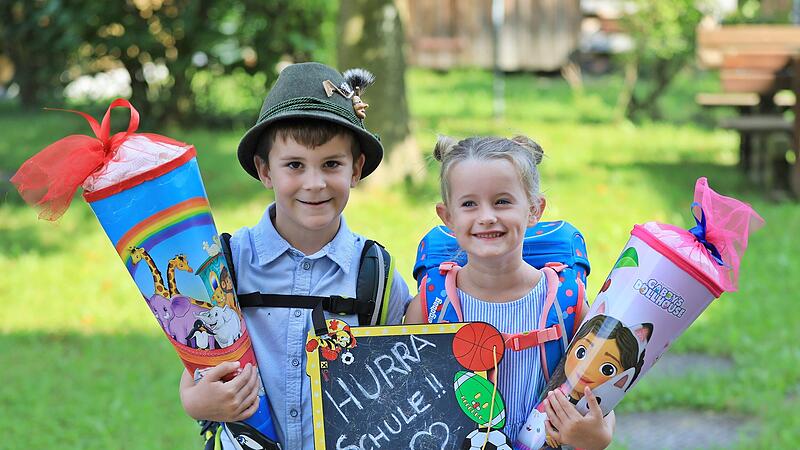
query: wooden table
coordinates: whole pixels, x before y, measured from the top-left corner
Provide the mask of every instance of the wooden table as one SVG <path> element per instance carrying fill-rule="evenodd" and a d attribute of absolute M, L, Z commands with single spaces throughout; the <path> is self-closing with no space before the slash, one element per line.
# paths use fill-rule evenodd
<path fill-rule="evenodd" d="M 778 173 L 778 178 L 786 177 L 790 190 L 800 198 L 800 140 L 800 107 L 794 99 L 800 95 L 800 27 L 777 25 L 737 25 L 698 29 L 698 59 L 702 67 L 720 70 L 721 93 L 698 94 L 696 101 L 703 106 L 729 106 L 737 108 L 739 116 L 720 122 L 722 127 L 738 131 L 740 135 L 740 163 L 743 169 L 757 180 L 769 185 L 776 178 L 774 169 L 787 172 L 784 176 Z M 788 140 L 788 145 L 795 153 L 795 162 L 791 167 L 787 167 L 785 152 L 780 152 L 780 139 Z M 782 89 L 794 92 L 794 97 L 781 95 Z M 790 109 L 794 112 L 793 117 L 787 117 L 783 114 Z"/>

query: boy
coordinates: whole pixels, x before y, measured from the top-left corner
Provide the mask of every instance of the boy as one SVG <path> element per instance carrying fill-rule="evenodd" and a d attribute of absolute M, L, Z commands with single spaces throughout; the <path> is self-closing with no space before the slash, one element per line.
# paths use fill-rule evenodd
<path fill-rule="evenodd" d="M 360 261 L 365 239 L 349 230 L 341 214 L 349 197 L 350 189 L 374 170 L 382 159 L 383 149 L 378 139 L 364 128 L 362 120 L 365 104 L 361 103 L 359 86 L 349 86 L 337 71 L 318 63 L 305 63 L 286 67 L 265 99 L 257 124 L 245 134 L 238 148 L 238 158 L 245 171 L 274 191 L 275 200 L 255 227 L 241 229 L 231 238 L 230 245 L 239 294 L 255 293 L 300 296 L 340 296 L 355 298 Z M 300 298 L 285 297 L 282 307 L 242 307 L 244 318 L 251 337 L 279 439 L 285 449 L 313 449 L 313 434 L 310 381 L 306 374 L 305 342 L 312 327 L 312 310 L 299 306 Z M 248 365 L 231 382 L 221 382 L 222 377 L 239 369 L 238 363 L 222 363 L 211 370 L 196 385 L 187 371 L 183 373 L 180 390 L 183 407 L 193 418 L 224 422 L 244 420 L 257 409 L 258 372 Z M 410 300 L 408 288 L 396 271 L 383 321 L 392 324 L 400 323 Z M 240 448 L 223 433 L 223 448 Z M 358 315 L 340 317 L 352 325 L 359 324 Z"/>

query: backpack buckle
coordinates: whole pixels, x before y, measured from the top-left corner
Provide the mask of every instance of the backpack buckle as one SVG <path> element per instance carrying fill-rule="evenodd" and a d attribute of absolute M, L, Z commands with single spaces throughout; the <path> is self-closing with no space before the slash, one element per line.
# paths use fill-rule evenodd
<path fill-rule="evenodd" d="M 544 266 L 552 269 L 556 271 L 557 273 L 569 267 L 566 264 L 558 262 L 549 262 L 544 265 Z"/>
<path fill-rule="evenodd" d="M 440 274 L 444 275 L 458 265 L 456 262 L 448 261 L 444 262 L 442 262 L 439 266 L 439 270 Z"/>
<path fill-rule="evenodd" d="M 519 351 L 553 341 L 561 338 L 562 332 L 561 327 L 557 324 L 553 325 L 553 326 L 543 329 L 514 334 L 506 337 L 505 342 L 506 347 L 510 348 L 515 351 Z"/>
<path fill-rule="evenodd" d="M 354 308 L 354 304 L 355 300 L 351 298 L 348 298 L 336 295 L 329 296 L 328 304 L 326 310 L 331 313 L 343 315 L 353 314 Z"/>

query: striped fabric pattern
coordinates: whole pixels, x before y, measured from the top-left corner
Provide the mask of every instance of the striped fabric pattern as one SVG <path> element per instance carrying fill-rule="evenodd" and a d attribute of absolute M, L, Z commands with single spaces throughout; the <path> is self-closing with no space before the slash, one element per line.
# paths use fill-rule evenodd
<path fill-rule="evenodd" d="M 498 369 L 498 389 L 505 403 L 507 418 L 503 431 L 513 442 L 518 432 L 524 424 L 530 411 L 532 411 L 545 384 L 538 347 L 517 351 L 506 349 Z M 542 276 L 540 280 L 528 294 L 521 298 L 513 301 L 502 303 L 487 302 L 473 297 L 458 288 L 458 294 L 461 301 L 464 321 L 481 321 L 491 324 L 502 333 L 514 334 L 533 330 L 537 328 L 547 291 L 546 277 Z"/>

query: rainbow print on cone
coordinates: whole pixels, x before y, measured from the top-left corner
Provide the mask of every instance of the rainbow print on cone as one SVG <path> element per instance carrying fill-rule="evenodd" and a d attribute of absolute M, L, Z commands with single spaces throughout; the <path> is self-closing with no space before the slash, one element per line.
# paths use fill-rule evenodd
<path fill-rule="evenodd" d="M 90 124 L 97 137 L 70 136 L 51 145 L 25 162 L 12 179 L 26 201 L 40 210 L 40 217 L 55 220 L 66 210 L 78 185 L 83 187 L 84 195 L 152 313 L 189 372 L 198 380 L 207 369 L 227 361 L 239 361 L 242 368 L 248 363 L 257 366 L 253 349 L 234 290 L 230 271 L 225 260 L 200 174 L 194 147 L 159 135 L 134 133 L 138 125 L 138 113 L 127 101 L 119 99 L 111 104 L 101 124 L 89 116 L 79 112 Z M 233 441 L 245 442 L 249 439 L 266 449 L 280 449 L 269 408 L 268 399 L 262 386 L 259 396 L 260 407 L 254 415 L 242 423 L 228 424 L 227 429 Z M 130 108 L 131 120 L 127 131 L 110 136 L 109 112 L 115 107 Z"/>

